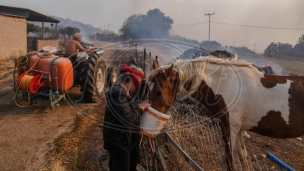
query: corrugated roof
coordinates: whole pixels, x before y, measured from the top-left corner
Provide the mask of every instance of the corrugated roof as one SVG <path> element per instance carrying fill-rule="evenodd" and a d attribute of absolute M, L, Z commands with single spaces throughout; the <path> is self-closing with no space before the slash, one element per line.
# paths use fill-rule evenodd
<path fill-rule="evenodd" d="M 16 17 L 26 18 L 27 21 L 36 21 L 40 22 L 41 21 L 55 23 L 59 23 L 60 21 L 49 16 L 47 16 L 32 10 L 24 8 L 14 7 L 0 5 L 0 14 Z"/>

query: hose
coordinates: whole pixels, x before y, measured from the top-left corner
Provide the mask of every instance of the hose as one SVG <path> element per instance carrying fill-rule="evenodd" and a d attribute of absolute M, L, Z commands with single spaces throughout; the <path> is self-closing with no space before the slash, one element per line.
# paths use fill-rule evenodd
<path fill-rule="evenodd" d="M 27 67 L 28 65 L 29 60 L 29 56 L 31 56 L 35 54 L 37 54 L 39 56 L 37 52 L 33 51 L 35 52 L 30 52 L 25 55 L 26 56 L 21 56 L 16 60 L 18 61 L 14 61 L 17 63 L 17 67 L 20 69 L 23 67 Z"/>
<path fill-rule="evenodd" d="M 19 85 L 15 93 L 14 97 L 14 101 L 17 106 L 21 107 L 25 107 L 29 105 L 30 103 L 30 98 L 29 87 L 31 82 L 34 77 L 35 76 L 24 75 L 21 80 Z M 19 90 L 24 91 L 28 92 L 27 93 L 27 102 L 29 102 L 25 105 L 21 105 L 16 102 L 16 96 Z"/>
<path fill-rule="evenodd" d="M 33 78 L 33 76 L 31 76 L 27 75 L 32 68 L 37 64 L 40 59 L 40 58 L 32 65 L 32 67 L 28 70 L 27 70 L 25 74 L 21 80 L 16 91 L 14 95 L 14 101 L 17 106 L 21 107 L 25 107 L 29 105 L 30 103 L 30 94 L 29 87 L 30 83 Z M 17 94 L 20 88 L 21 91 L 26 91 L 27 93 L 27 102 L 29 102 L 25 105 L 21 105 L 17 103 L 16 98 Z M 34 54 L 36 54 L 40 57 L 36 51 L 33 53 L 29 53 L 24 56 L 19 57 L 17 60 L 17 66 L 20 70 L 20 66 L 22 66 L 23 67 L 28 65 L 28 57 Z"/>
<path fill-rule="evenodd" d="M 267 158 L 268 157 L 274 161 L 276 163 L 287 170 L 288 171 L 295 171 L 295 170 L 283 162 L 271 153 L 269 152 L 267 152 L 266 156 L 267 154 Z"/>
<path fill-rule="evenodd" d="M 17 59 L 16 63 L 17 61 L 17 66 L 20 70 L 22 67 L 26 67 L 28 64 L 28 56 L 21 56 Z"/>
<path fill-rule="evenodd" d="M 24 91 L 31 91 L 29 90 L 30 84 L 31 82 L 34 77 L 35 76 L 25 75 L 24 75 L 21 80 L 20 82 L 19 89 L 19 90 Z"/>

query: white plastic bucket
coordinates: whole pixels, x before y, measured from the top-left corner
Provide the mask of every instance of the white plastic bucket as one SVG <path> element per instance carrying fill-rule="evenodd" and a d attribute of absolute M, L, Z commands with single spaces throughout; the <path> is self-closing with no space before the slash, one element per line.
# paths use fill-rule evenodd
<path fill-rule="evenodd" d="M 169 112 L 166 114 L 164 114 L 156 110 L 151 107 L 149 107 L 149 108 L 145 110 L 140 118 L 140 129 L 141 133 L 148 137 L 153 138 L 158 134 L 159 134 L 161 130 L 170 117 L 171 116 Z"/>

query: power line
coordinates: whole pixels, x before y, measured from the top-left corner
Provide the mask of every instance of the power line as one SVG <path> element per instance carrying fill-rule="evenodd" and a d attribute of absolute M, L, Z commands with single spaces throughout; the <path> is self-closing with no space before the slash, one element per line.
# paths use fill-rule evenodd
<path fill-rule="evenodd" d="M 304 30 L 304 28 L 285 28 L 273 27 L 257 26 L 242 25 L 238 24 L 225 23 L 217 22 L 212 21 L 212 23 L 227 25 L 237 26 L 246 27 L 256 28 L 265 29 L 275 29 L 290 30 Z"/>
<path fill-rule="evenodd" d="M 110 26 L 121 27 L 121 26 L 114 25 L 110 24 Z"/>
<path fill-rule="evenodd" d="M 183 25 L 171 26 L 177 29 L 176 27 L 180 27 L 184 28 L 184 27 L 197 25 L 201 24 L 208 23 L 208 21 L 206 21 L 202 22 L 195 23 L 189 24 L 185 24 Z M 114 25 L 110 24 L 111 27 L 121 28 L 121 26 Z"/>
<path fill-rule="evenodd" d="M 210 22 L 218 24 L 229 25 L 233 26 L 246 27 L 250 28 L 267 29 L 274 29 L 281 30 L 279 29 L 284 30 L 298 30 L 303 31 L 304 29 L 304 28 L 284 28 L 276 27 L 260 26 L 255 26 L 247 25 L 237 24 L 227 23 L 212 21 L 210 21 Z M 195 23 L 181 25 L 173 26 L 171 27 L 175 29 L 185 28 L 191 26 L 193 26 L 201 24 L 208 23 L 208 21 L 203 21 L 205 22 L 201 22 Z M 111 27 L 121 28 L 121 26 L 114 25 L 110 24 Z M 204 14 L 207 15 L 209 14 Z M 209 33 L 210 35 L 210 32 Z M 210 38 L 209 39 L 210 41 Z"/>
<path fill-rule="evenodd" d="M 197 25 L 205 23 L 207 23 L 207 21 L 203 21 L 205 22 L 202 22 L 190 24 L 181 25 L 173 26 L 171 27 L 181 27 L 190 26 Z"/>
<path fill-rule="evenodd" d="M 109 23 L 108 28 L 112 27 L 110 28 L 119 29 L 123 26 L 119 26 L 110 24 Z"/>

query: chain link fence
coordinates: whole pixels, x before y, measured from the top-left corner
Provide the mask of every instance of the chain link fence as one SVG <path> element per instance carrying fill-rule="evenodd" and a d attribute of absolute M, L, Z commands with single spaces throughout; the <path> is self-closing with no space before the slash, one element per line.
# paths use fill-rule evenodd
<path fill-rule="evenodd" d="M 200 103 L 192 99 L 180 99 L 175 102 L 171 111 L 171 116 L 163 131 L 165 131 L 154 139 L 150 139 L 144 136 L 141 143 L 142 159 L 141 165 L 145 167 L 146 170 L 166 170 L 173 171 L 196 170 L 218 171 L 222 170 L 225 164 L 224 145 L 220 128 L 221 123 L 219 119 L 211 119 L 207 117 L 207 109 Z M 248 169 L 253 171 L 258 170 L 269 170 L 263 159 L 258 159 L 249 150 L 248 155 Z M 242 167 L 239 156 L 235 148 L 233 152 L 233 164 L 234 170 L 242 170 Z"/>

